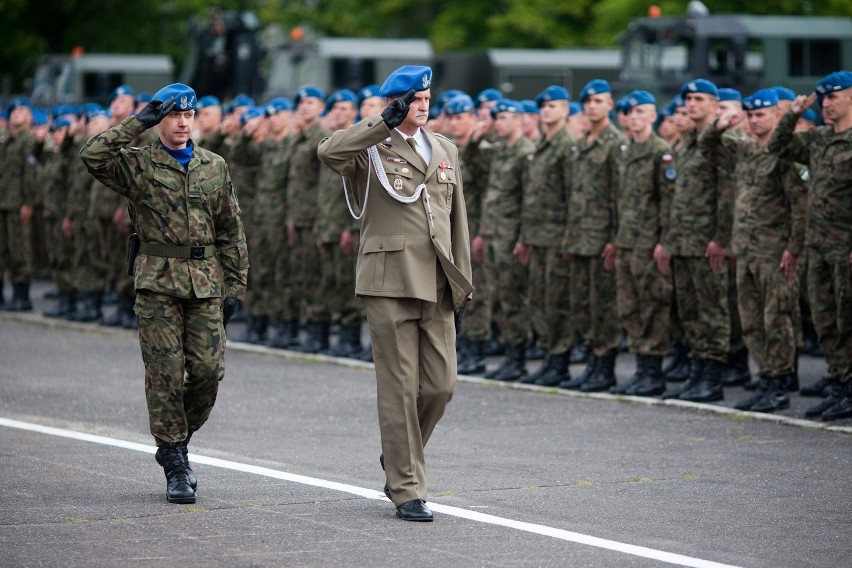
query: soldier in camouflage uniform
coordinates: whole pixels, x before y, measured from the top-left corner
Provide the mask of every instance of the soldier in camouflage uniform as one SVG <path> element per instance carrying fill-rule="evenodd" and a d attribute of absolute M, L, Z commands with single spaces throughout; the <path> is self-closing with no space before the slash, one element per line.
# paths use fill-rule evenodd
<path fill-rule="evenodd" d="M 313 231 L 314 224 L 318 209 L 318 187 L 321 164 L 317 155 L 318 143 L 330 133 L 320 124 L 319 118 L 325 106 L 324 94 L 318 87 L 304 86 L 298 90 L 295 99 L 298 130 L 291 143 L 288 163 L 286 217 L 288 243 L 291 248 L 290 263 L 291 289 L 296 303 L 305 313 L 307 320 L 307 338 L 297 349 L 304 352 L 316 353 L 329 347 L 329 320 L 324 318 L 322 300 L 317 294 L 316 275 L 320 273 L 320 265 L 316 247 L 316 236 Z"/>
<path fill-rule="evenodd" d="M 9 116 L 9 133 L 0 143 L 0 308 L 9 311 L 28 311 L 32 309 L 29 293 L 31 273 L 31 264 L 26 255 L 30 233 L 29 229 L 32 217 L 32 188 L 27 185 L 28 159 L 34 145 L 34 140 L 30 130 L 32 119 L 32 110 L 27 99 L 14 99 L 7 109 Z M 7 271 L 12 284 L 13 296 L 8 302 L 3 302 L 3 278 Z"/>
<path fill-rule="evenodd" d="M 617 305 L 619 318 L 628 335 L 628 348 L 636 355 L 637 369 L 630 382 L 610 388 L 610 393 L 649 396 L 662 394 L 665 389 L 665 381 L 662 375 L 662 359 L 668 350 L 672 288 L 671 275 L 660 270 L 654 259 L 654 254 L 665 238 L 669 222 L 670 201 L 674 188 L 674 180 L 677 175 L 671 146 L 653 132 L 652 126 L 656 118 L 655 98 L 646 91 L 634 91 L 626 96 L 623 104 L 627 114 L 627 127 L 630 139 L 620 170 L 620 189 L 617 203 L 618 229 L 615 241 L 617 249 L 616 263 Z"/>
<path fill-rule="evenodd" d="M 796 341 L 794 321 L 798 297 L 797 264 L 803 249 L 807 187 L 802 178 L 806 171 L 803 167 L 768 152 L 766 146 L 781 114 L 775 92 L 764 88 L 743 101 L 755 140 L 745 137 L 730 137 L 722 135 L 743 118 L 738 110 L 725 111 L 702 135 L 699 143 L 703 153 L 714 160 L 718 168 L 733 172 L 736 181 L 734 218 L 730 248 L 736 256 L 736 274 L 739 310 L 746 344 L 757 364 L 760 384 L 755 393 L 734 406 L 741 410 L 770 412 L 789 406 L 788 386 L 794 386 Z"/>
<path fill-rule="evenodd" d="M 324 321 L 339 325 L 340 332 L 337 344 L 324 350 L 325 354 L 343 357 L 349 357 L 361 352 L 361 327 L 363 316 L 362 302 L 355 297 L 355 266 L 358 247 L 353 229 L 354 222 L 345 204 L 341 202 L 342 178 L 328 166 L 321 165 L 318 182 L 318 209 L 313 228 L 320 260 L 320 281 L 314 310 L 308 318 L 319 323 Z M 350 90 L 343 89 L 332 93 L 326 102 L 326 113 L 329 129 L 333 131 L 346 129 L 354 123 L 358 112 L 357 95 Z"/>
<path fill-rule="evenodd" d="M 206 149 L 214 153 L 224 157 L 226 150 L 224 145 L 225 137 L 220 128 L 222 123 L 223 113 L 220 100 L 216 97 L 208 95 L 198 99 L 196 106 L 197 113 L 196 120 L 196 132 L 193 137 L 197 145 Z M 145 132 L 156 132 L 152 129 Z"/>
<path fill-rule="evenodd" d="M 494 300 L 498 307 L 494 318 L 501 331 L 506 348 L 506 356 L 497 368 L 484 374 L 488 378 L 504 381 L 518 380 L 526 375 L 525 350 L 530 326 L 523 305 L 526 283 L 525 269 L 512 254 L 519 235 L 523 183 L 528 160 L 535 150 L 533 143 L 523 135 L 521 122 L 522 106 L 516 101 L 501 99 L 492 108 L 493 128 L 503 142 L 494 154 L 482 203 L 482 216 L 477 236 L 472 241 L 473 262 L 485 262 L 486 279 Z"/>
<path fill-rule="evenodd" d="M 562 255 L 561 247 L 567 212 L 567 175 L 570 165 L 570 149 L 574 141 L 565 127 L 568 113 L 569 93 L 563 86 L 550 86 L 536 97 L 543 134 L 529 163 L 523 194 L 519 239 L 513 251 L 523 266 L 529 266 L 526 301 L 532 329 L 537 336 L 537 342 L 546 352 L 544 363 L 538 370 L 522 378 L 521 382 L 546 386 L 555 386 L 569 378 L 568 366 L 575 333 L 570 313 L 569 278 L 568 265 Z"/>
<path fill-rule="evenodd" d="M 728 266 L 725 255 L 730 237 L 733 196 L 725 193 L 726 185 L 717 186 L 715 169 L 698 145 L 698 135 L 715 117 L 718 89 L 712 82 L 698 78 L 684 85 L 682 90 L 687 112 L 696 129 L 685 134 L 683 144 L 676 155 L 678 168 L 674 194 L 672 198 L 669 229 L 664 244 L 656 256 L 664 267 L 671 261 L 677 305 L 686 338 L 691 350 L 690 376 L 682 386 L 664 392 L 662 397 L 701 402 L 721 400 L 724 396 L 720 376 L 727 360 L 730 336 L 730 319 L 728 311 Z"/>
<path fill-rule="evenodd" d="M 196 479 L 187 461 L 187 445 L 191 435 L 205 423 L 213 407 L 220 382 L 224 376 L 225 325 L 245 293 L 248 269 L 248 254 L 237 201 L 226 163 L 218 156 L 195 146 L 190 139 L 194 112 L 195 94 L 187 85 L 175 84 L 162 88 L 144 110 L 88 141 L 80 155 L 94 177 L 130 200 L 140 241 L 139 254 L 133 266 L 137 294 L 135 310 L 139 318 L 139 338 L 146 370 L 145 382 L 151 432 L 157 443 L 156 459 L 164 468 L 167 480 L 167 500 L 178 503 L 194 503 Z M 158 124 L 160 142 L 140 149 L 128 146 L 145 129 Z"/>
<path fill-rule="evenodd" d="M 41 181 L 44 193 L 46 231 L 48 250 L 48 257 L 52 280 L 57 290 L 57 305 L 44 311 L 44 316 L 63 318 L 70 312 L 75 302 L 76 288 L 72 275 L 73 237 L 68 239 L 62 230 L 62 221 L 65 215 L 69 184 L 68 175 L 71 160 L 79 161 L 71 130 L 72 124 L 69 118 L 62 116 L 54 120 L 51 133 L 52 143 L 44 154 L 44 164 Z"/>
<path fill-rule="evenodd" d="M 597 79 L 588 83 L 581 92 L 579 98 L 590 124 L 590 131 L 586 138 L 572 146 L 571 172 L 568 176 L 568 213 L 563 251 L 569 259 L 572 316 L 575 321 L 589 321 L 589 329 L 586 340 L 592 355 L 586 369 L 576 378 L 562 381 L 559 386 L 563 388 L 593 392 L 608 390 L 616 381 L 614 370 L 616 353 L 622 334 L 616 311 L 615 270 L 615 239 L 617 227 L 616 204 L 619 181 L 618 173 L 621 157 L 626 148 L 624 136 L 610 123 L 608 116 L 614 105 L 609 82 Z"/>
<path fill-rule="evenodd" d="M 814 325 L 828 366 L 824 390 L 826 400 L 806 411 L 806 416 L 831 420 L 852 416 L 852 158 L 852 72 L 840 71 L 828 75 L 816 85 L 816 92 L 806 97 L 797 97 L 780 121 L 768 145 L 771 152 L 808 165 L 811 181 L 807 204 L 807 225 L 805 241 L 807 249 L 807 283 Z M 803 132 L 793 133 L 798 118 L 817 98 L 821 99 L 822 112 L 827 125 Z"/>

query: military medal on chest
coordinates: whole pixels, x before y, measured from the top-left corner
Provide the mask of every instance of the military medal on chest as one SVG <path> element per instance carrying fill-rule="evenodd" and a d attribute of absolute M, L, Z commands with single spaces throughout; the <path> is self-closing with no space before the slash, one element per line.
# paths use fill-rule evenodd
<path fill-rule="evenodd" d="M 402 191 L 403 185 L 402 179 L 398 177 L 394 180 L 393 184 L 394 190 L 398 192 Z"/>

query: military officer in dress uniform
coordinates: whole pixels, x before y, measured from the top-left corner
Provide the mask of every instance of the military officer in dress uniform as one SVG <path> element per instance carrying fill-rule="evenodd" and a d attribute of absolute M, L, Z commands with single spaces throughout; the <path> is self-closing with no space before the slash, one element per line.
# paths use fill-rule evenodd
<path fill-rule="evenodd" d="M 361 240 L 357 258 L 356 293 L 364 299 L 375 361 L 377 384 L 377 401 L 386 480 L 385 493 L 392 500 L 401 519 L 415 521 L 432 521 L 433 515 L 424 502 L 428 493 L 423 449 L 452 397 L 456 379 L 456 336 L 460 322 L 460 312 L 472 293 L 469 239 L 457 148 L 447 139 L 422 129 L 428 119 L 432 70 L 426 66 L 404 66 L 391 73 L 380 89 L 389 104 L 380 116 L 365 117 L 359 123 L 323 139 L 317 151 L 321 160 L 344 178 L 361 211 Z"/>

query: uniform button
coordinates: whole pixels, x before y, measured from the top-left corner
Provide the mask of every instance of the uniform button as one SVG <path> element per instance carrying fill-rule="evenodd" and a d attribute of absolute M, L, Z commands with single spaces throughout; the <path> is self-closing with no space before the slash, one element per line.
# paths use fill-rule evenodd
<path fill-rule="evenodd" d="M 372 122 L 368 122 L 368 127 L 374 126 L 373 125 L 373 123 Z"/>
<path fill-rule="evenodd" d="M 384 246 L 382 242 L 381 244 L 380 242 L 379 249 L 383 249 Z"/>

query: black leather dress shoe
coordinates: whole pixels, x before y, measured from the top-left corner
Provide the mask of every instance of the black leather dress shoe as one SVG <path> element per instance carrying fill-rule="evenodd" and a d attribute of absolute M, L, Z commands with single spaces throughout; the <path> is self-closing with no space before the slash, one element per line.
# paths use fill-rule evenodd
<path fill-rule="evenodd" d="M 433 522 L 433 515 L 431 511 L 426 505 L 424 501 L 419 499 L 415 499 L 407 502 L 396 508 L 396 515 L 400 518 L 407 521 L 428 522 Z"/>

